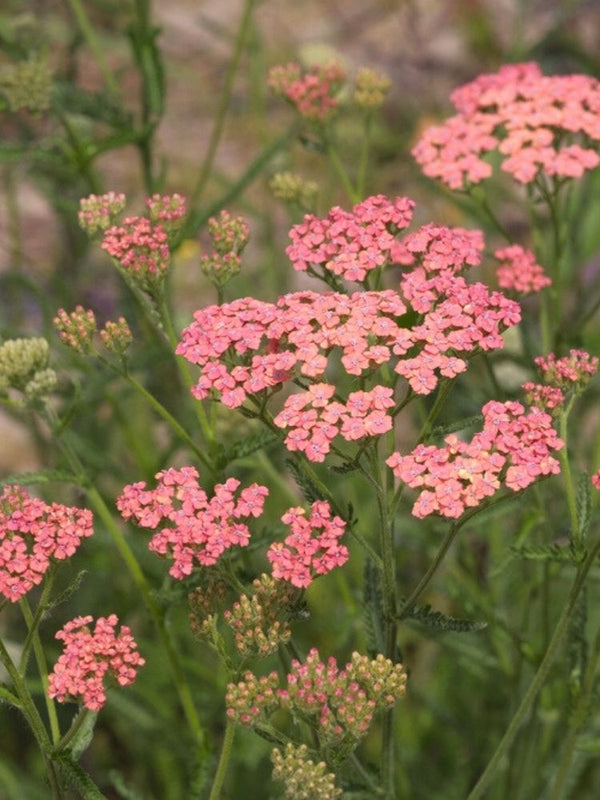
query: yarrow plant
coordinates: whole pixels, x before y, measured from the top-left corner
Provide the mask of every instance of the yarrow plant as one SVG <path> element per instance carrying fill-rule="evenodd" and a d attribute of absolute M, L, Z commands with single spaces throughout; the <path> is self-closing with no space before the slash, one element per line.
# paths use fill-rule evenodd
<path fill-rule="evenodd" d="M 535 63 L 513 64 L 477 78 L 453 93 L 454 117 L 421 133 L 412 153 L 426 175 L 463 194 L 449 224 L 428 220 L 427 203 L 377 192 L 369 155 L 381 132 L 375 116 L 392 84 L 379 70 L 359 68 L 353 81 L 337 62 L 304 69 L 295 62 L 272 70 L 267 83 L 293 108 L 294 123 L 223 195 L 232 203 L 285 144 L 297 139 L 322 166 L 318 184 L 293 170 L 293 149 L 268 183 L 290 213 L 289 237 L 276 261 L 289 264 L 289 282 L 278 273 L 267 288 L 257 282 L 275 258 L 251 266 L 269 236 L 259 235 L 246 249 L 254 224 L 207 195 L 224 182 L 209 180 L 224 117 L 217 118 L 200 175 L 189 196 L 163 192 L 150 142 L 163 109 L 155 35 L 146 24 L 131 35 L 143 79 L 141 125 L 127 135 L 141 155 L 147 198 L 134 210 L 121 192 L 98 193 L 90 145 L 68 118 L 70 146 L 94 193 L 80 202 L 78 241 L 97 238 L 100 263 L 116 266 L 109 296 L 89 289 L 85 304 L 52 308 L 55 341 L 16 333 L 0 342 L 0 399 L 9 413 L 29 424 L 47 464 L 4 480 L 0 496 L 0 610 L 6 609 L 0 648 L 4 676 L 0 699 L 24 715 L 40 753 L 52 799 L 157 794 L 164 796 L 331 798 L 482 798 L 495 779 L 498 797 L 539 796 L 559 800 L 571 789 L 583 798 L 596 783 L 595 748 L 599 715 L 595 695 L 600 639 L 590 577 L 599 557 L 598 521 L 597 342 L 594 315 L 600 304 L 595 263 L 570 287 L 591 225 L 579 187 L 599 164 L 598 82 L 586 76 L 547 76 Z M 100 713 L 102 758 L 127 737 L 124 772 L 102 776 L 93 744 L 81 765 Z M 100 119 L 109 126 L 119 119 L 119 86 L 108 80 Z M 529 209 L 530 229 L 504 217 L 504 196 Z M 147 751 L 150 736 L 156 751 L 143 777 L 127 760 Z M 202 301 L 191 319 L 178 303 L 190 286 Z M 495 194 L 494 165 L 516 180 Z M 193 238 L 204 225 L 210 245 L 201 251 Z M 244 45 L 241 37 L 227 79 L 228 88 Z M 24 622 L 22 642 L 12 638 L 18 613 Z M 57 702 L 78 705 L 73 719 L 56 707 Z M 490 223 L 483 232 L 469 215 L 477 204 L 477 218 Z M 194 269 L 184 251 L 199 253 Z M 186 263 L 185 285 L 176 271 Z"/>

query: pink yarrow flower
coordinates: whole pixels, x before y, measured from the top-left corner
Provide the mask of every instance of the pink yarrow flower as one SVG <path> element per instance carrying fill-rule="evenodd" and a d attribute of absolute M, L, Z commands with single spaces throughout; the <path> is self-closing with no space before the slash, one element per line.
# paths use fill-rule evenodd
<path fill-rule="evenodd" d="M 300 507 L 289 509 L 281 518 L 284 523 L 290 525 L 291 532 L 283 542 L 274 542 L 266 554 L 272 566 L 273 577 L 287 581 L 299 588 L 306 588 L 316 576 L 326 574 L 336 567 L 344 564 L 349 558 L 348 549 L 338 541 L 345 533 L 345 522 L 338 516 L 331 517 L 330 505 L 324 501 L 318 501 L 312 504 L 308 518 L 306 510 Z"/>
<path fill-rule="evenodd" d="M 99 711 L 106 703 L 105 678 L 112 676 L 121 687 L 134 683 L 138 669 L 146 663 L 139 653 L 129 627 L 123 625 L 117 634 L 118 617 L 113 615 L 97 618 L 92 632 L 90 625 L 93 621 L 93 616 L 78 617 L 67 623 L 56 634 L 56 638 L 64 641 L 64 650 L 48 677 L 48 695 L 60 702 L 79 701 L 90 711 Z"/>
<path fill-rule="evenodd" d="M 276 93 L 286 98 L 307 121 L 314 122 L 322 122 L 329 118 L 338 105 L 337 94 L 345 78 L 345 72 L 339 64 L 319 65 L 305 71 L 302 70 L 299 64 L 293 62 L 286 65 L 280 65 L 272 68 L 269 73 L 268 84 Z"/>
<path fill-rule="evenodd" d="M 543 269 L 536 261 L 534 253 L 517 245 L 497 249 L 493 254 L 500 264 L 496 271 L 499 286 L 504 289 L 512 290 L 520 294 L 527 294 L 541 291 L 552 283 L 551 279 L 545 274 Z"/>
<path fill-rule="evenodd" d="M 474 435 L 470 442 L 464 442 L 453 434 L 447 436 L 443 447 L 421 444 L 405 457 L 395 452 L 386 462 L 396 477 L 411 487 L 420 489 L 420 494 L 412 509 L 413 515 L 420 518 L 436 513 L 449 518 L 459 518 L 467 508 L 479 505 L 485 498 L 493 496 L 503 485 L 514 491 L 520 491 L 541 477 L 560 472 L 559 462 L 551 454 L 565 445 L 552 426 L 552 417 L 537 407 L 531 408 L 527 413 L 521 403 L 491 401 L 482 408 L 484 423 L 482 431 Z"/>
<path fill-rule="evenodd" d="M 492 167 L 482 157 L 496 149 L 502 158 L 501 168 L 521 183 L 532 183 L 540 174 L 560 178 L 581 177 L 585 171 L 596 167 L 600 162 L 596 144 L 600 141 L 600 82 L 586 75 L 544 76 L 536 63 L 504 65 L 496 74 L 484 74 L 453 92 L 451 99 L 458 113 L 442 124 L 428 128 L 412 151 L 414 156 L 427 176 L 440 179 L 452 189 L 460 189 L 491 177 Z"/>
<path fill-rule="evenodd" d="M 190 575 L 196 562 L 203 566 L 214 565 L 225 550 L 235 546 L 247 547 L 251 534 L 243 519 L 261 516 L 268 488 L 255 483 L 238 492 L 240 481 L 233 478 L 215 486 L 213 497 L 209 498 L 198 484 L 199 473 L 194 467 L 172 468 L 156 473 L 157 487 L 148 491 L 145 481 L 126 486 L 117 500 L 117 507 L 124 519 L 133 519 L 142 527 L 153 529 L 165 525 L 153 535 L 148 549 L 164 557 L 172 558 L 174 562 L 169 571 L 175 579 L 182 579 Z"/>
<path fill-rule="evenodd" d="M 4 487 L 0 496 L 0 594 L 12 602 L 16 602 L 35 586 L 41 583 L 52 560 L 64 560 L 72 556 L 80 545 L 82 539 L 91 536 L 93 532 L 93 521 L 91 511 L 54 503 L 50 505 L 39 499 L 30 496 L 23 487 L 9 485 Z"/>

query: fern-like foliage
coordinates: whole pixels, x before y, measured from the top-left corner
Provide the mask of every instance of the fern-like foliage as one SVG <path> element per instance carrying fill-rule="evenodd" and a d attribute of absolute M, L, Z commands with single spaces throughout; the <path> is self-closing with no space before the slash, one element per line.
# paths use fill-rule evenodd
<path fill-rule="evenodd" d="M 288 459 L 285 463 L 289 469 L 297 485 L 302 492 L 308 502 L 311 503 L 327 499 L 319 489 L 305 469 L 303 467 L 302 461 L 298 460 Z"/>
<path fill-rule="evenodd" d="M 384 651 L 383 616 L 381 591 L 378 571 L 371 559 L 366 559 L 364 570 L 363 611 L 364 626 L 369 654 L 373 658 Z"/>
<path fill-rule="evenodd" d="M 583 560 L 586 554 L 577 552 L 571 545 L 564 546 L 556 544 L 550 545 L 528 545 L 510 548 L 511 552 L 517 557 L 529 560 L 543 561 L 565 563 L 575 565 Z"/>
<path fill-rule="evenodd" d="M 470 633 L 479 631 L 487 627 L 487 622 L 483 621 L 473 620 L 448 616 L 439 611 L 433 610 L 430 604 L 421 606 L 415 605 L 403 612 L 402 618 L 414 621 L 428 628 L 441 632 Z"/>

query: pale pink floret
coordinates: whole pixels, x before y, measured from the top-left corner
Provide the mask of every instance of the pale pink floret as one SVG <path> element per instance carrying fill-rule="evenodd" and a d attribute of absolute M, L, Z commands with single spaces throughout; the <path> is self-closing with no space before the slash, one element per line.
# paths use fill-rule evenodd
<path fill-rule="evenodd" d="M 339 543 L 340 538 L 344 535 L 346 524 L 339 516 L 331 517 L 330 505 L 324 501 L 317 501 L 312 504 L 308 518 L 306 510 L 300 507 L 289 509 L 282 517 L 282 522 L 290 526 L 291 532 L 283 542 L 274 542 L 266 554 L 272 566 L 273 577 L 287 581 L 299 588 L 306 588 L 316 576 L 326 574 L 336 567 L 343 565 L 348 559 L 349 555 L 347 547 Z"/>
<path fill-rule="evenodd" d="M 427 176 L 440 179 L 452 189 L 460 189 L 488 178 L 492 173 L 492 167 L 482 157 L 496 149 L 504 158 L 500 168 L 522 183 L 531 183 L 541 174 L 567 178 L 581 177 L 585 171 L 596 167 L 600 162 L 596 144 L 600 141 L 600 82 L 586 75 L 544 76 L 536 63 L 505 65 L 496 74 L 485 74 L 453 92 L 451 99 L 458 113 L 442 124 L 427 129 L 413 150 L 413 154 Z"/>
<path fill-rule="evenodd" d="M 552 426 L 552 417 L 537 407 L 531 408 L 528 413 L 520 403 L 491 401 L 482 408 L 484 420 L 483 430 L 473 436 L 470 442 L 463 441 L 453 434 L 446 437 L 444 447 L 420 444 L 406 457 L 396 452 L 386 462 L 397 478 L 411 487 L 421 490 L 412 510 L 413 515 L 421 518 L 435 513 L 450 518 L 458 518 L 470 507 L 478 506 L 485 498 L 493 496 L 501 487 L 502 483 L 511 490 L 518 491 L 525 488 L 541 477 L 559 472 L 559 462 L 550 453 L 563 448 L 563 443 Z"/>
<path fill-rule="evenodd" d="M 52 560 L 65 560 L 73 555 L 83 539 L 92 535 L 93 531 L 92 515 L 90 511 L 56 503 L 48 504 L 37 498 L 32 497 L 20 486 L 6 485 L 0 496 L 0 594 L 14 603 L 35 586 L 40 584 Z"/>
<path fill-rule="evenodd" d="M 504 289 L 508 289 L 523 294 L 538 292 L 552 283 L 551 279 L 545 274 L 543 268 L 537 263 L 534 253 L 518 245 L 514 245 L 498 249 L 493 254 L 500 264 L 496 271 L 499 286 Z"/>
<path fill-rule="evenodd" d="M 90 626 L 93 621 L 92 616 L 78 617 L 65 624 L 55 637 L 64 641 L 64 650 L 48 677 L 48 695 L 60 702 L 81 702 L 84 707 L 92 711 L 99 711 L 106 702 L 104 679 L 109 676 L 113 677 L 121 687 L 134 682 L 139 668 L 146 662 L 139 654 L 136 643 L 128 626 L 123 625 L 117 634 L 118 617 L 113 615 L 97 618 L 93 631 Z"/>
<path fill-rule="evenodd" d="M 255 483 L 243 489 L 236 496 L 241 481 L 233 478 L 215 486 L 213 496 L 210 500 L 198 483 L 198 472 L 192 467 L 164 470 L 156 475 L 158 483 L 155 489 L 147 490 L 143 481 L 125 487 L 117 502 L 117 506 L 124 519 L 134 519 L 140 526 L 153 529 L 165 525 L 153 535 L 148 549 L 175 561 L 168 572 L 177 579 L 182 579 L 191 574 L 197 562 L 203 566 L 212 566 L 226 550 L 234 546 L 248 546 L 251 534 L 243 518 L 261 516 L 268 489 Z"/>

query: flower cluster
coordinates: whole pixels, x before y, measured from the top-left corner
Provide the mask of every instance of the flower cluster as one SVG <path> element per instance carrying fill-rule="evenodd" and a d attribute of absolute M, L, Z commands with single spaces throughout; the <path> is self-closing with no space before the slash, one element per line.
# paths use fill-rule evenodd
<path fill-rule="evenodd" d="M 47 110 L 51 106 L 53 85 L 53 76 L 47 59 L 39 55 L 25 60 L 20 60 L 13 64 L 3 66 L 0 72 L 0 93 L 4 96 L 11 111 L 15 112 L 25 109 L 34 113 L 39 113 Z"/>
<path fill-rule="evenodd" d="M 113 614 L 107 617 L 101 617 L 96 620 L 93 633 L 89 627 L 93 620 L 92 616 L 79 617 L 68 622 L 55 636 L 64 642 L 64 650 L 49 676 L 48 692 L 50 697 L 62 702 L 79 699 L 88 710 L 99 711 L 106 702 L 104 678 L 112 675 L 121 687 L 134 683 L 138 669 L 146 663 L 139 653 L 129 627 L 122 625 L 118 634 L 116 628 L 119 619 Z"/>
<path fill-rule="evenodd" d="M 491 401 L 482 408 L 484 422 L 482 431 L 476 433 L 470 442 L 464 442 L 453 434 L 446 437 L 444 447 L 420 444 L 408 455 L 393 454 L 386 462 L 392 469 L 396 477 L 411 487 L 422 489 L 412 509 L 413 515 L 420 518 L 436 513 L 449 518 L 459 518 L 466 508 L 478 506 L 485 498 L 494 495 L 503 485 L 514 491 L 522 490 L 542 476 L 560 472 L 559 463 L 550 453 L 563 447 L 563 443 L 554 430 L 551 416 L 535 407 L 526 412 L 521 403 Z"/>
<path fill-rule="evenodd" d="M 206 567 L 215 564 L 224 551 L 234 546 L 247 546 L 250 538 L 249 528 L 240 520 L 261 515 L 268 489 L 255 483 L 244 489 L 235 497 L 240 481 L 233 478 L 215 486 L 214 495 L 210 500 L 198 483 L 199 473 L 194 467 L 172 468 L 156 473 L 157 487 L 148 491 L 145 481 L 126 486 L 117 500 L 117 506 L 124 519 L 132 518 L 142 527 L 154 529 L 161 525 L 166 525 L 155 533 L 148 546 L 151 551 L 174 560 L 169 572 L 175 579 L 182 579 L 191 574 L 195 561 Z"/>
<path fill-rule="evenodd" d="M 371 68 L 361 68 L 356 75 L 353 96 L 354 101 L 360 108 L 370 111 L 378 108 L 383 104 L 384 100 L 392 85 L 390 79 L 385 75 Z"/>
<path fill-rule="evenodd" d="M 274 578 L 289 581 L 294 587 L 303 588 L 309 586 L 315 576 L 326 574 L 336 567 L 344 564 L 349 558 L 348 548 L 338 542 L 345 532 L 345 522 L 339 517 L 331 517 L 330 505 L 324 501 L 317 501 L 312 504 L 309 516 L 306 516 L 306 510 L 300 507 L 289 509 L 281 518 L 284 523 L 290 525 L 291 532 L 283 542 L 274 542 L 267 552 L 267 557 L 271 564 Z"/>
<path fill-rule="evenodd" d="M 104 328 L 100 332 L 100 337 L 104 346 L 108 351 L 120 356 L 124 354 L 131 344 L 133 340 L 133 335 L 129 326 L 124 317 L 119 317 L 118 321 L 107 321 Z"/>
<path fill-rule="evenodd" d="M 187 212 L 187 207 L 185 198 L 181 194 L 165 195 L 155 194 L 150 197 L 146 198 L 146 205 L 148 209 L 150 219 L 153 223 L 162 225 L 168 234 L 171 235 L 180 229 Z"/>
<path fill-rule="evenodd" d="M 52 560 L 65 560 L 74 554 L 82 539 L 93 534 L 92 517 L 91 511 L 54 503 L 49 505 L 37 498 L 31 497 L 22 487 L 9 485 L 4 487 L 0 499 L 0 594 L 14 603 L 35 586 L 40 584 Z"/>
<path fill-rule="evenodd" d="M 533 182 L 541 172 L 548 176 L 561 178 L 580 177 L 586 170 L 595 168 L 600 162 L 596 144 L 600 139 L 600 82 L 586 75 L 544 76 L 536 63 L 505 65 L 497 73 L 483 75 L 452 93 L 451 99 L 458 113 L 443 124 L 428 128 L 412 151 L 427 176 L 442 179 L 451 189 L 459 189 L 490 177 L 493 168 L 481 156 L 496 149 L 502 157 L 501 168 L 523 184 Z"/>
<path fill-rule="evenodd" d="M 532 382 L 525 382 L 522 386 L 527 404 L 531 406 L 535 406 L 545 411 L 552 413 L 561 407 L 564 402 L 565 398 L 564 392 L 559 387 L 546 384 L 539 384 Z"/>
<path fill-rule="evenodd" d="M 600 470 L 599 470 L 591 476 L 591 481 L 593 486 L 598 490 L 600 490 Z"/>
<path fill-rule="evenodd" d="M 346 76 L 344 71 L 339 64 L 333 63 L 303 71 L 299 64 L 293 62 L 286 65 L 280 65 L 272 68 L 269 73 L 268 84 L 275 93 L 286 98 L 293 105 L 303 118 L 310 122 L 322 122 L 328 119 L 338 106 L 337 94 Z"/>
<path fill-rule="evenodd" d="M 342 791 L 335 783 L 335 775 L 327 770 L 327 765 L 323 761 L 316 763 L 308 758 L 308 748 L 304 744 L 297 746 L 290 742 L 286 745 L 284 753 L 275 748 L 270 756 L 273 763 L 272 779 L 284 782 L 286 800 L 333 800 L 342 796 Z"/>
<path fill-rule="evenodd" d="M 78 213 L 78 218 L 80 226 L 88 235 L 92 236 L 97 233 L 105 231 L 112 224 L 114 220 L 125 208 L 126 198 L 123 193 L 110 192 L 103 195 L 91 195 L 80 200 L 80 209 Z"/>
<path fill-rule="evenodd" d="M 352 282 L 363 281 L 369 272 L 390 262 L 390 253 L 396 242 L 395 234 L 410 225 L 414 202 L 404 196 L 391 200 L 382 195 L 376 195 L 368 198 L 354 206 L 350 213 L 337 206 L 332 208 L 325 219 L 310 215 L 305 215 L 303 222 L 292 227 L 289 234 L 292 244 L 285 248 L 295 270 L 304 271 L 310 268 L 313 272 L 320 269 L 321 276 L 328 272 Z"/>
<path fill-rule="evenodd" d="M 101 246 L 119 265 L 125 273 L 134 278 L 145 291 L 152 291 L 164 278 L 170 263 L 170 252 L 167 232 L 164 226 L 153 222 L 146 217 L 132 216 L 124 219 L 122 226 L 112 226 L 106 230 Z"/>
<path fill-rule="evenodd" d="M 248 669 L 243 676 L 243 680 L 235 684 L 232 683 L 228 685 L 225 699 L 228 717 L 240 724 L 249 726 L 267 720 L 268 716 L 279 706 L 279 699 L 277 693 L 279 685 L 279 680 L 277 672 L 273 671 L 268 675 L 258 677 Z"/>
<path fill-rule="evenodd" d="M 7 394 L 11 388 L 21 394 L 24 398 L 24 402 L 33 401 L 51 392 L 56 387 L 57 379 L 55 371 L 48 366 L 49 360 L 49 346 L 47 340 L 40 337 L 8 339 L 0 345 L 0 395 Z"/>
<path fill-rule="evenodd" d="M 223 209 L 217 217 L 211 217 L 208 222 L 208 230 L 215 250 L 210 254 L 202 256 L 200 264 L 202 270 L 212 281 L 218 287 L 222 287 L 235 275 L 240 272 L 241 264 L 240 254 L 248 243 L 250 230 L 248 223 L 241 217 L 232 218 L 227 210 Z"/>
<path fill-rule="evenodd" d="M 87 354 L 91 352 L 95 335 L 97 330 L 97 325 L 94 313 L 91 309 L 85 309 L 79 304 L 73 312 L 69 313 L 64 309 L 59 309 L 53 321 L 54 326 L 57 331 L 62 342 L 67 346 L 82 354 Z"/>
<path fill-rule="evenodd" d="M 294 590 L 289 586 L 264 573 L 253 582 L 254 593 L 250 595 L 244 594 L 233 605 L 231 609 L 224 612 L 224 620 L 234 632 L 236 646 L 241 655 L 246 656 L 253 653 L 264 656 L 277 651 L 279 645 L 288 641 L 291 636 L 288 611 Z"/>
<path fill-rule="evenodd" d="M 358 742 L 366 733 L 377 709 L 391 707 L 405 692 L 406 674 L 401 664 L 395 664 L 381 655 L 373 660 L 354 652 L 350 662 L 341 671 L 333 657 L 322 663 L 317 649 L 312 648 L 303 663 L 293 659 L 290 672 L 286 677 L 286 689 L 279 689 L 277 673 L 258 678 L 249 672 L 245 673 L 243 681 L 228 686 L 226 701 L 228 716 L 241 724 L 251 725 L 263 720 L 279 706 L 315 724 L 322 742 L 333 744 L 346 740 Z"/>
<path fill-rule="evenodd" d="M 501 263 L 496 272 L 499 286 L 504 289 L 512 290 L 520 294 L 527 294 L 541 291 L 552 283 L 551 279 L 546 275 L 543 269 L 536 261 L 534 253 L 518 245 L 512 245 L 495 251 L 494 256 Z"/>
<path fill-rule="evenodd" d="M 300 175 L 287 171 L 275 173 L 269 182 L 269 186 L 274 196 L 287 202 L 292 203 L 296 203 L 302 210 L 309 210 L 313 208 L 319 191 L 317 183 L 313 181 L 306 181 Z"/>
<path fill-rule="evenodd" d="M 393 389 L 377 385 L 371 391 L 358 391 L 350 393 L 346 403 L 330 402 L 335 392 L 335 386 L 324 383 L 313 383 L 305 393 L 294 394 L 287 398 L 282 411 L 275 417 L 274 422 L 279 428 L 289 429 L 285 441 L 288 450 L 304 452 L 309 461 L 322 462 L 329 451 L 332 441 L 338 434 L 348 441 L 353 441 L 372 436 L 378 436 L 392 429 L 392 418 L 386 411 L 394 406 Z"/>
<path fill-rule="evenodd" d="M 566 391 L 573 389 L 579 392 L 586 386 L 591 378 L 598 371 L 599 358 L 581 350 L 572 349 L 567 357 L 558 358 L 552 353 L 534 359 L 545 383 L 558 386 Z"/>

